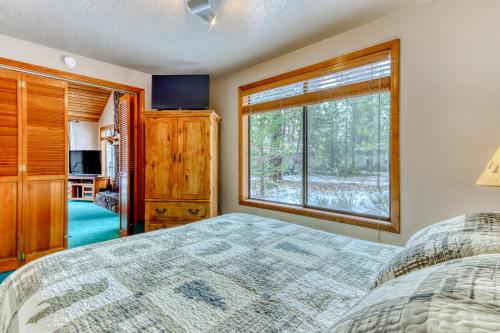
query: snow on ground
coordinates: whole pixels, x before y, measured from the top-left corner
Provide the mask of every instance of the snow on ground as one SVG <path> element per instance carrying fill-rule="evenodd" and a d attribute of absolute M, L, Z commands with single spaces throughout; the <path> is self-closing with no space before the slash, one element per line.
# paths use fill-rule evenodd
<path fill-rule="evenodd" d="M 343 177 L 327 176 L 308 176 L 308 192 L 307 205 L 310 206 L 340 211 L 351 212 L 376 216 L 389 217 L 389 211 L 390 196 L 389 185 L 389 177 L 388 173 L 383 173 L 380 177 L 374 176 Z M 251 184 L 250 194 L 252 198 L 271 201 L 301 205 L 302 201 L 302 186 L 301 175 L 286 175 L 281 181 L 275 182 L 268 178 L 266 182 L 265 190 L 261 194 L 260 187 L 260 182 L 258 177 L 252 177 Z"/>

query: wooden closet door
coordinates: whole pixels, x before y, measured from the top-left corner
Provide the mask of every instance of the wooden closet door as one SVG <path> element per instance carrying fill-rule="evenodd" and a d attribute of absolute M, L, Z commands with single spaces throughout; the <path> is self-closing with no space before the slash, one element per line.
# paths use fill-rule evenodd
<path fill-rule="evenodd" d="M 119 99 L 119 134 L 120 138 L 119 155 L 119 173 L 120 219 L 120 235 L 124 236 L 133 234 L 134 221 L 132 217 L 134 201 L 133 203 L 134 180 L 136 147 L 135 143 L 136 139 L 134 136 L 136 132 L 138 103 L 137 95 L 125 94 Z"/>
<path fill-rule="evenodd" d="M 175 199 L 177 196 L 177 117 L 147 117 L 145 124 L 145 198 L 150 199 Z"/>
<path fill-rule="evenodd" d="M 0 273 L 18 268 L 20 264 L 18 257 L 18 253 L 20 250 L 20 227 L 18 223 L 20 219 L 20 209 L 21 177 L 19 165 L 22 158 L 21 139 L 20 131 L 21 127 L 21 74 L 17 72 L 0 69 L 0 208 Z"/>
<path fill-rule="evenodd" d="M 179 154 L 178 159 L 179 163 L 178 182 L 178 199 L 191 199 L 210 200 L 210 160 L 211 156 L 210 147 L 210 117 L 179 117 L 178 122 L 178 148 Z"/>
<path fill-rule="evenodd" d="M 27 262 L 47 254 L 65 249 L 67 245 L 67 174 L 68 170 L 67 129 L 67 83 L 59 80 L 24 75 L 23 104 L 23 164 L 25 165 L 23 175 L 23 228 L 22 232 L 23 246 Z"/>

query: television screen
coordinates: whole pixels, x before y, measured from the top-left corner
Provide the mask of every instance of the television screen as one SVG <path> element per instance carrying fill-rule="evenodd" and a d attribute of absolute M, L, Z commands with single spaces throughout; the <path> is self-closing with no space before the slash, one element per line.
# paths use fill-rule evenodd
<path fill-rule="evenodd" d="M 98 150 L 72 150 L 69 154 L 69 169 L 70 174 L 77 175 L 89 174 L 90 175 L 97 175 L 101 174 L 101 152 Z"/>
<path fill-rule="evenodd" d="M 158 109 L 162 110 L 171 109 L 207 109 L 209 106 L 209 75 L 153 75 L 152 80 L 152 105 L 153 109 Z"/>

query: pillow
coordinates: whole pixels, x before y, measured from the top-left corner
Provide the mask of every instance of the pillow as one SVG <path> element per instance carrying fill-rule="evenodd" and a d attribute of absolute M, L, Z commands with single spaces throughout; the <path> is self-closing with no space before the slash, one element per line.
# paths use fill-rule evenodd
<path fill-rule="evenodd" d="M 500 332 L 500 263 L 500 254 L 489 254 L 454 260 L 413 272 L 390 281 L 378 288 L 373 290 L 336 322 L 331 331 L 336 333 L 359 332 L 367 333 L 376 332 Z"/>
<path fill-rule="evenodd" d="M 457 217 L 432 225 L 418 232 L 410 238 L 404 249 L 391 259 L 379 272 L 373 287 L 377 287 L 385 282 L 418 269 L 454 259 L 489 253 L 500 253 L 500 213 L 476 213 Z"/>

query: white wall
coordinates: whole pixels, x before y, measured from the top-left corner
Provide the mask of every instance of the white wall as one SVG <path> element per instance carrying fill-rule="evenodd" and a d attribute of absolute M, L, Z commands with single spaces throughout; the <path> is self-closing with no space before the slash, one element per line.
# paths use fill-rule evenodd
<path fill-rule="evenodd" d="M 82 121 L 77 122 L 73 122 L 70 126 L 71 129 L 69 133 L 70 137 L 73 137 L 74 142 L 75 146 L 69 149 L 76 150 L 100 150 L 99 137 L 99 128 L 97 122 Z"/>
<path fill-rule="evenodd" d="M 278 218 L 333 232 L 370 240 L 377 240 L 377 231 L 370 229 L 238 205 L 238 125 L 237 90 L 238 86 L 295 69 L 396 38 L 401 38 L 401 107 L 400 111 L 401 151 L 401 234 L 383 233 L 379 236 L 382 242 L 402 244 L 417 230 L 438 220 L 464 213 L 476 211 L 500 211 L 500 189 L 479 187 L 473 184 L 500 142 L 500 0 L 435 0 L 416 9 L 372 23 L 233 74 L 212 81 L 212 107 L 222 115 L 221 154 L 221 203 L 223 212 L 246 212 Z"/>
<path fill-rule="evenodd" d="M 51 68 L 84 75 L 115 82 L 129 85 L 145 89 L 146 104 L 146 108 L 150 108 L 151 103 L 150 99 L 151 95 L 151 75 L 122 67 L 99 61 L 67 52 L 51 48 L 2 35 L 0 35 L 0 57 L 11 59 Z M 73 56 L 77 62 L 76 68 L 72 70 L 65 67 L 62 61 L 62 56 Z"/>
<path fill-rule="evenodd" d="M 113 125 L 114 123 L 114 100 L 113 95 L 112 93 L 102 113 L 98 123 L 98 130 L 100 129 L 99 128 L 104 126 Z"/>

